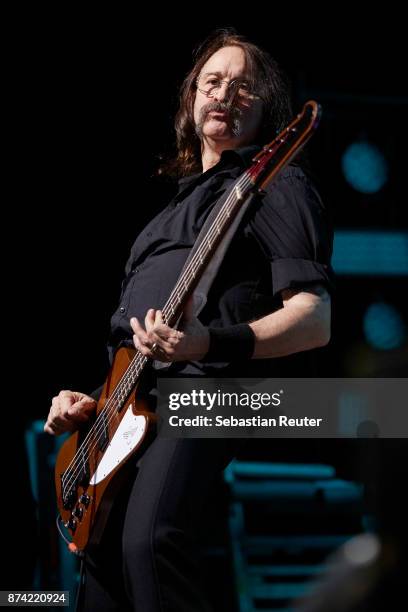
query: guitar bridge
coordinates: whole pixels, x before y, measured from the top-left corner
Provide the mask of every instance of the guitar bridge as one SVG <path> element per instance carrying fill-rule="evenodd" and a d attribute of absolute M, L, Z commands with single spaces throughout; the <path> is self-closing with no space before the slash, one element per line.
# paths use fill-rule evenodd
<path fill-rule="evenodd" d="M 72 510 L 76 503 L 77 499 L 76 486 L 69 485 L 69 488 L 67 492 L 62 495 L 63 506 L 65 510 Z M 65 473 L 62 473 L 60 477 L 61 479 L 61 491 L 64 491 L 64 481 Z"/>

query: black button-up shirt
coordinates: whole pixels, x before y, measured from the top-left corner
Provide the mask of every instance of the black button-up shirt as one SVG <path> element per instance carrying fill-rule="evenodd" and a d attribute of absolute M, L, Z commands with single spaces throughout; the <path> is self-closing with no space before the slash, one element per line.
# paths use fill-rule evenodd
<path fill-rule="evenodd" d="M 304 287 L 312 283 L 321 283 L 330 288 L 332 281 L 330 262 L 332 246 L 332 233 L 327 222 L 326 211 L 314 186 L 299 166 L 292 164 L 282 171 L 275 181 L 267 186 L 265 195 L 257 197 L 250 205 L 229 247 L 217 276 L 210 290 L 207 304 L 198 317 L 205 326 L 225 326 L 258 319 L 282 307 L 281 291 L 286 288 Z M 260 147 L 246 147 L 238 150 L 224 152 L 219 163 L 204 173 L 180 179 L 178 195 L 145 228 L 136 239 L 126 266 L 126 276 L 123 282 L 120 303 L 111 320 L 111 334 L 108 348 L 111 356 L 119 344 L 131 342 L 132 332 L 129 321 L 133 315 L 143 322 L 148 308 L 162 309 L 175 285 L 187 257 L 208 215 L 218 200 L 250 163 Z M 311 374 L 309 352 L 278 359 L 253 360 L 228 364 L 210 364 L 195 362 L 172 364 L 168 372 L 180 375 L 267 376 L 306 376 Z"/>

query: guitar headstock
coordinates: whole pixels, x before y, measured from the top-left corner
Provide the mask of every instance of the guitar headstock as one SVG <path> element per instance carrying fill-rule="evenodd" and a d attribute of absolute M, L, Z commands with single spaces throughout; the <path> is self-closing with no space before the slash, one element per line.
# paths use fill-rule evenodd
<path fill-rule="evenodd" d="M 317 128 L 321 117 L 321 106 L 316 102 L 313 100 L 306 102 L 302 110 L 292 122 L 272 141 L 268 145 L 264 146 L 262 150 L 253 160 L 253 165 L 247 170 L 253 184 L 263 189 L 286 164 L 290 162 L 293 158 L 306 143 Z"/>

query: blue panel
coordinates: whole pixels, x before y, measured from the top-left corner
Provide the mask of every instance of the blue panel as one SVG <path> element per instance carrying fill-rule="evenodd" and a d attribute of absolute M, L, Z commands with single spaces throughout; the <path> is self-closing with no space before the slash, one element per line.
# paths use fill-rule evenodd
<path fill-rule="evenodd" d="M 408 276 L 408 232 L 391 232 L 347 230 L 339 230 L 335 232 L 333 256 L 332 263 L 336 274 L 351 275 L 400 276 Z"/>

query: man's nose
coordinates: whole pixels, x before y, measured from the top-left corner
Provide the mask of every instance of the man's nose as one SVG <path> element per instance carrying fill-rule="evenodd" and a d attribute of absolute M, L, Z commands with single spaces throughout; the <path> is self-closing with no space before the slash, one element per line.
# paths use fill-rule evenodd
<path fill-rule="evenodd" d="M 214 96 L 213 96 L 215 101 L 216 100 L 220 102 L 222 102 L 229 98 L 231 94 L 231 88 L 230 88 L 228 83 L 224 82 L 221 82 L 220 86 L 215 92 Z"/>

